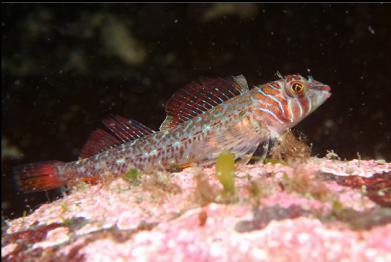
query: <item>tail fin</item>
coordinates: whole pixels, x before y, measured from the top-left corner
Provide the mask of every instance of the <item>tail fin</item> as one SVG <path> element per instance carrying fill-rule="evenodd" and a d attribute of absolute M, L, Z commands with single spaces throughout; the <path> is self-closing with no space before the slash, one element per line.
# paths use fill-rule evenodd
<path fill-rule="evenodd" d="M 65 164 L 60 161 L 44 161 L 46 162 L 41 162 L 24 165 L 15 167 L 14 170 L 15 179 L 18 191 L 28 192 L 43 191 L 60 187 L 65 184 L 65 179 L 62 173 L 59 168 Z"/>

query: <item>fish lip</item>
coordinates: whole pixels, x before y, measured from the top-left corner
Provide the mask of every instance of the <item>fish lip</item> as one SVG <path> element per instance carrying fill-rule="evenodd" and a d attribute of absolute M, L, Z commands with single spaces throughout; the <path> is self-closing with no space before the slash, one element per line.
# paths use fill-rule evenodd
<path fill-rule="evenodd" d="M 330 92 L 326 92 L 325 95 L 326 99 L 328 99 L 331 95 L 331 93 Z"/>
<path fill-rule="evenodd" d="M 317 96 L 319 96 L 323 98 L 323 102 L 324 101 L 331 97 L 332 93 L 331 92 L 331 87 L 327 85 L 323 84 L 316 84 L 318 85 L 313 85 L 312 88 L 317 91 Z"/>
<path fill-rule="evenodd" d="M 331 87 L 327 85 L 324 85 L 321 90 L 329 92 L 331 92 Z"/>
<path fill-rule="evenodd" d="M 311 87 L 319 91 L 324 91 L 330 93 L 331 93 L 331 87 L 327 85 L 315 85 Z"/>

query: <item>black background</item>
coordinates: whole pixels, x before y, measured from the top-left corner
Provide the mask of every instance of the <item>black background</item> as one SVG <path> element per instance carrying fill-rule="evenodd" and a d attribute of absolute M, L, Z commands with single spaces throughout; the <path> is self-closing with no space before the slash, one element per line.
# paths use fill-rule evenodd
<path fill-rule="evenodd" d="M 11 168 L 18 164 L 46 160 L 72 161 L 76 159 L 89 133 L 100 125 L 100 121 L 110 114 L 118 114 L 135 119 L 157 130 L 164 117 L 163 105 L 172 93 L 188 82 L 203 76 L 211 77 L 244 74 L 250 83 L 259 84 L 277 79 L 274 73 L 312 75 L 315 79 L 331 85 L 333 94 L 328 101 L 296 127 L 313 145 L 313 155 L 324 156 L 331 148 L 343 159 L 357 158 L 357 151 L 363 159 L 380 159 L 391 160 L 390 91 L 390 63 L 391 7 L 385 4 L 249 4 L 12 4 L 2 4 L 2 217 L 10 218 L 20 216 L 24 210 L 30 211 L 43 202 L 53 200 L 57 192 L 17 195 L 12 178 Z M 13 148 L 20 152 L 19 156 L 8 152 Z"/>

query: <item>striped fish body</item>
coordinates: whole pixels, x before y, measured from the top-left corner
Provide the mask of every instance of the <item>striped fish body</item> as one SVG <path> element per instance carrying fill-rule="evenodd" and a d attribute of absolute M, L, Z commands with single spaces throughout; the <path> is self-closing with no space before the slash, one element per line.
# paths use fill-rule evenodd
<path fill-rule="evenodd" d="M 176 93 L 168 102 L 166 106 L 167 117 L 161 126 L 160 131 L 154 132 L 136 121 L 120 119 L 104 122 L 109 129 L 113 131 L 114 137 L 102 131 L 93 133 L 83 150 L 82 159 L 70 163 L 54 162 L 47 162 L 32 164 L 21 167 L 16 170 L 19 188 L 24 191 L 32 191 L 45 190 L 58 187 L 72 180 L 79 179 L 90 181 L 98 180 L 104 175 L 121 175 L 134 168 L 148 172 L 160 169 L 168 169 L 172 167 L 185 167 L 193 164 L 208 165 L 214 162 L 221 152 L 228 150 L 235 154 L 236 159 L 242 159 L 245 163 L 255 151 L 260 143 L 266 142 L 277 137 L 287 129 L 295 125 L 313 111 L 330 96 L 330 87 L 310 78 L 308 80 L 298 75 L 290 75 L 270 83 L 257 86 L 249 91 L 245 77 L 241 76 L 228 79 L 206 80 L 200 83 L 192 83 Z"/>

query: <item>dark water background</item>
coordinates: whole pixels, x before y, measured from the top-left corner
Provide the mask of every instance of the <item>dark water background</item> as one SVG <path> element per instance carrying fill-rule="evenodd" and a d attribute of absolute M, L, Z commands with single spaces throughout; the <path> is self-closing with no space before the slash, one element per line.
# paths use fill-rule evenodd
<path fill-rule="evenodd" d="M 228 76 L 243 73 L 251 84 L 261 84 L 276 79 L 275 73 L 279 70 L 282 74 L 297 73 L 310 76 L 333 87 L 333 95 L 325 104 L 296 127 L 313 143 L 313 155 L 324 156 L 327 150 L 332 149 L 343 159 L 357 158 L 357 151 L 363 159 L 380 159 L 391 160 L 390 90 L 391 64 L 391 6 L 387 4 L 249 4 L 30 4 L 2 4 L 2 217 L 10 218 L 20 216 L 24 210 L 30 211 L 42 203 L 56 198 L 57 192 L 17 195 L 10 170 L 17 164 L 46 160 L 72 161 L 76 159 L 89 133 L 99 125 L 102 119 L 112 113 L 133 118 L 157 130 L 164 117 L 163 106 L 170 95 L 185 84 L 201 76 Z"/>

